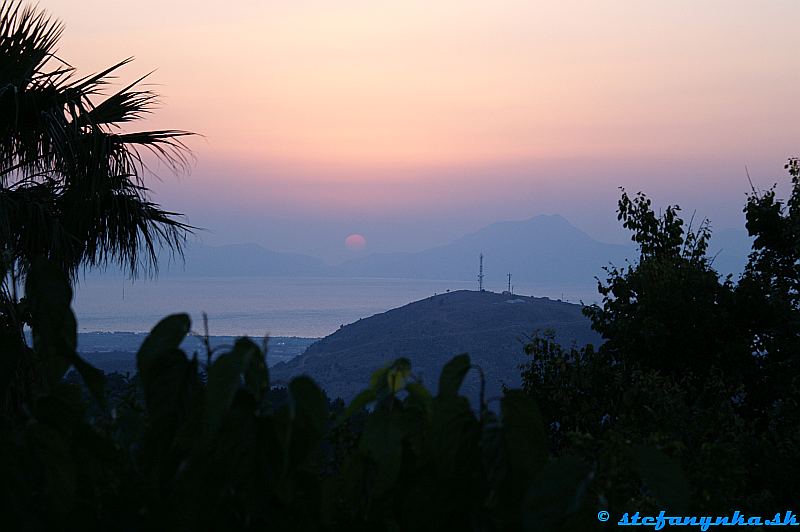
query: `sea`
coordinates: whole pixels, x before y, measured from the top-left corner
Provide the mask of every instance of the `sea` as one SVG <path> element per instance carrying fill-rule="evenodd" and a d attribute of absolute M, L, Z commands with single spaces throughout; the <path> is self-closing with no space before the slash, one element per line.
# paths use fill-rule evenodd
<path fill-rule="evenodd" d="M 76 287 L 73 305 L 81 332 L 147 332 L 162 318 L 172 313 L 186 312 L 192 317 L 193 331 L 203 333 L 202 314 L 207 313 L 210 335 L 291 336 L 313 338 L 324 337 L 346 324 L 422 299 L 448 291 L 477 289 L 477 282 L 421 279 L 241 277 L 233 278 L 207 277 L 168 277 L 157 279 L 126 280 L 116 277 L 97 277 L 83 278 Z M 595 285 L 575 286 L 539 286 L 532 284 L 513 287 L 515 293 L 588 304 L 596 302 L 598 297 Z M 508 288 L 500 285 L 488 289 L 500 292 Z"/>

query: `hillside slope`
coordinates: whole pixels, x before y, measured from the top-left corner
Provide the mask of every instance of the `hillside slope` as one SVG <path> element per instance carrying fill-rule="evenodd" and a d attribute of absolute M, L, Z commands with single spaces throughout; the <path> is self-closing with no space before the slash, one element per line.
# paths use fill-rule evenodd
<path fill-rule="evenodd" d="M 548 299 L 464 290 L 435 296 L 352 323 L 310 346 L 305 353 L 288 362 L 277 364 L 270 370 L 274 384 L 286 383 L 293 376 L 306 374 L 322 385 L 330 396 L 350 399 L 362 389 L 373 371 L 399 357 L 408 357 L 411 361 L 416 375 L 435 390 L 441 367 L 452 357 L 467 351 L 475 364 L 481 366 L 486 376 L 488 398 L 497 395 L 504 383 L 511 386 L 519 386 L 519 364 L 527 360 L 523 350 L 524 342 L 535 332 L 553 328 L 560 343 L 599 343 L 600 337 L 590 329 L 589 321 L 582 315 L 580 306 Z M 472 372 L 465 381 L 465 392 L 471 397 L 477 397 L 479 388 L 477 373 Z"/>

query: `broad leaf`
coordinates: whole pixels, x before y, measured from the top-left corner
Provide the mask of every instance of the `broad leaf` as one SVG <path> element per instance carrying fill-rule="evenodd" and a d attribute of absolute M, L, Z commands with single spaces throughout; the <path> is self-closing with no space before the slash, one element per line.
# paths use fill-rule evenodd
<path fill-rule="evenodd" d="M 268 376 L 263 354 L 259 348 L 249 339 L 244 338 L 238 340 L 231 352 L 223 354 L 216 359 L 208 370 L 207 397 L 208 397 L 207 418 L 210 431 L 215 431 L 231 404 L 237 391 L 244 386 L 257 403 L 268 386 Z"/>
<path fill-rule="evenodd" d="M 411 372 L 411 364 L 409 360 L 405 358 L 398 359 L 390 366 L 386 376 L 388 389 L 392 393 L 396 393 L 404 389 L 407 380 Z"/>
<path fill-rule="evenodd" d="M 441 373 L 439 381 L 439 389 L 438 394 L 440 397 L 457 395 L 466 374 L 469 371 L 471 363 L 468 354 L 461 354 L 450 360 L 444 367 Z"/>
<path fill-rule="evenodd" d="M 359 393 L 350 403 L 337 421 L 341 423 L 341 422 L 345 421 L 353 415 L 363 409 L 368 405 L 376 400 L 377 394 L 373 388 L 369 388 Z"/>
<path fill-rule="evenodd" d="M 142 344 L 137 354 L 137 364 L 140 375 L 145 379 L 150 369 L 157 358 L 167 352 L 177 349 L 190 330 L 191 322 L 188 314 L 175 314 L 162 319 L 151 331 Z"/>

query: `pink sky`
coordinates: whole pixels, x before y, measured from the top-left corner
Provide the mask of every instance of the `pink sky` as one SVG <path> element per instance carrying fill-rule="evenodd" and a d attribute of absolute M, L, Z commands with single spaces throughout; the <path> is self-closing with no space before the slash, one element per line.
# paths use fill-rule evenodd
<path fill-rule="evenodd" d="M 211 242 L 254 240 L 270 247 L 310 252 L 352 232 L 364 233 L 377 249 L 404 249 L 436 244 L 492 221 L 559 211 L 595 236 L 614 239 L 616 186 L 645 190 L 662 202 L 679 202 L 715 219 L 718 226 L 738 225 L 747 164 L 757 182 L 767 185 L 778 177 L 785 157 L 800 153 L 800 107 L 795 105 L 800 73 L 795 31 L 800 8 L 797 1 L 494 1 L 243 1 L 210 3 L 185 0 L 122 2 L 110 0 L 47 0 L 40 4 L 67 24 L 59 55 L 86 73 L 132 55 L 138 59 L 125 70 L 125 80 L 157 68 L 152 78 L 165 104 L 146 126 L 187 128 L 206 136 L 191 143 L 199 162 L 190 177 L 153 184 L 157 198 L 169 207 L 183 209 L 194 223 L 208 227 Z M 439 220 L 438 232 L 419 230 Z"/>

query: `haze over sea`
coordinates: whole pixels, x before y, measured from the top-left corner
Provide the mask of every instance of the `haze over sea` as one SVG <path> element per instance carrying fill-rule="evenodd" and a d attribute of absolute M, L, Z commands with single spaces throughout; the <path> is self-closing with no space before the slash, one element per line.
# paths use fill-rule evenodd
<path fill-rule="evenodd" d="M 210 334 L 215 335 L 242 335 L 261 336 L 266 333 L 275 336 L 324 337 L 343 325 L 448 290 L 476 289 L 476 282 L 420 279 L 342 278 L 309 278 L 241 277 L 237 278 L 187 277 L 131 281 L 110 277 L 93 277 L 82 280 L 76 290 L 74 306 L 81 332 L 100 331 L 147 332 L 168 313 L 187 312 L 192 316 L 194 331 L 202 331 L 202 312 L 208 312 Z M 539 286 L 531 284 L 515 285 L 515 293 L 591 303 L 599 297 L 594 286 Z M 496 282 L 487 279 L 487 289 L 499 292 L 507 288 L 498 278 Z"/>

